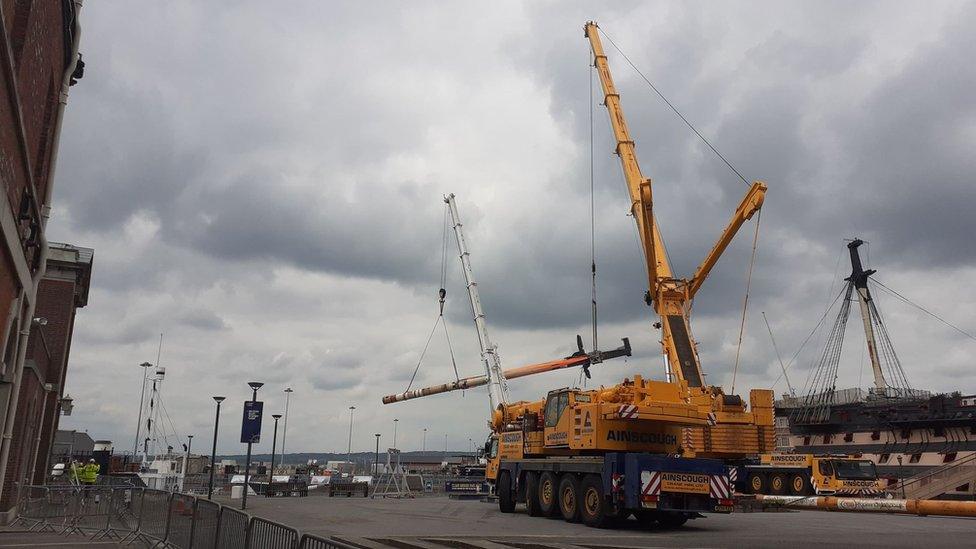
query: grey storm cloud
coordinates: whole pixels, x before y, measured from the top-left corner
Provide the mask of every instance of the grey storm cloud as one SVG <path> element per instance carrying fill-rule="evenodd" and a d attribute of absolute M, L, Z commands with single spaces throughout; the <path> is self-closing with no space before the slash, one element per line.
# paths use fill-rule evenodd
<path fill-rule="evenodd" d="M 573 352 L 576 332 L 590 340 L 590 117 L 592 111 L 596 250 L 602 345 L 613 346 L 625 335 L 636 343 L 633 360 L 600 366 L 599 383 L 611 383 L 638 363 L 659 373 L 658 335 L 643 297 L 647 283 L 627 196 L 581 26 L 594 18 L 630 59 L 749 178 L 768 182 L 738 380 L 770 384 L 780 371 L 758 312 L 767 311 L 784 355 L 791 355 L 818 320 L 846 269 L 844 239 L 858 235 L 870 241 L 871 263 L 886 282 L 971 327 L 976 319 L 963 304 L 976 298 L 964 285 L 976 273 L 974 156 L 976 67 L 970 62 L 976 6 L 958 1 L 927 8 L 908 3 L 553 3 L 451 4 L 415 2 L 406 7 L 348 2 L 297 2 L 287 10 L 259 2 L 241 2 L 230 9 L 198 3 L 124 2 L 84 9 L 86 76 L 72 91 L 63 140 L 52 237 L 98 249 L 90 304 L 81 312 L 73 343 L 74 397 L 101 402 L 74 417 L 116 436 L 130 414 L 85 372 L 108 370 L 137 388 L 132 366 L 155 354 L 159 333 L 167 332 L 163 353 L 172 385 L 189 378 L 180 395 L 191 427 L 204 430 L 207 400 L 193 391 L 226 392 L 244 377 L 263 378 L 277 407 L 284 386 L 295 386 L 300 444 L 312 449 L 348 422 L 341 415 L 351 402 L 372 433 L 397 417 L 418 422 L 449 400 L 398 408 L 369 408 L 382 393 L 402 390 L 409 381 L 437 309 L 445 192 L 456 192 L 483 304 L 507 366 Z M 604 41 L 645 175 L 653 179 L 658 216 L 676 274 L 689 277 L 716 239 L 747 188 L 654 94 L 612 45 Z M 695 332 L 711 382 L 727 383 L 734 359 L 755 221 L 744 226 L 694 302 Z M 448 241 L 447 315 L 463 376 L 481 371 L 454 242 Z M 886 299 L 897 322 L 889 322 L 906 365 L 926 356 L 925 346 L 965 344 L 940 328 L 909 329 L 920 320 Z M 480 392 L 458 401 L 457 425 L 436 427 L 462 440 L 484 425 Z M 445 344 L 435 339 L 416 383 L 446 381 L 454 376 Z M 815 336 L 793 366 L 801 380 L 819 349 Z M 521 383 L 526 396 L 553 383 L 542 378 Z M 952 352 L 945 372 L 957 372 L 966 355 Z M 924 381 L 945 387 L 952 376 Z"/>

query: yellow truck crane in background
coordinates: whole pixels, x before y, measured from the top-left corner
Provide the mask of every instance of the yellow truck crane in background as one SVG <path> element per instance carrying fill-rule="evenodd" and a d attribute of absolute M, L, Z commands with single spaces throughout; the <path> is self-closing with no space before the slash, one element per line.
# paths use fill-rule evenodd
<path fill-rule="evenodd" d="M 782 454 L 763 454 L 757 463 L 740 466 L 745 480 L 741 485 L 743 493 L 754 494 L 791 495 L 795 496 L 818 495 L 868 497 L 880 497 L 886 494 L 886 481 L 879 479 L 876 466 L 871 460 L 844 455 Z"/>
<path fill-rule="evenodd" d="M 616 143 L 616 152 L 619 157 L 632 203 L 631 212 L 637 225 L 646 260 L 649 288 L 645 299 L 661 320 L 654 325 L 662 330 L 661 341 L 670 379 L 688 386 L 690 402 L 709 417 L 709 422 L 706 426 L 688 428 L 683 434 L 684 450 L 687 455 L 732 459 L 755 455 L 772 450 L 775 443 L 773 419 L 773 392 L 769 390 L 754 390 L 750 392 L 751 411 L 739 395 L 725 394 L 721 387 L 706 385 L 696 345 L 689 324 L 690 304 L 707 277 L 741 226 L 761 209 L 767 187 L 760 181 L 754 182 L 736 209 L 721 236 L 690 279 L 675 277 L 670 266 L 662 237 L 653 210 L 652 181 L 643 176 L 637 159 L 634 142 L 628 129 L 620 103 L 620 97 L 613 81 L 596 22 L 588 22 L 585 26 L 585 35 L 589 40 Z"/>

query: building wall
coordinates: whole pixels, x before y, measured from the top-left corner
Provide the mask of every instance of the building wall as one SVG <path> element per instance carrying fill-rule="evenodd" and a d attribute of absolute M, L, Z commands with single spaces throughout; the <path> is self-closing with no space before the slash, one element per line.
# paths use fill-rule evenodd
<path fill-rule="evenodd" d="M 19 485 L 44 482 L 48 469 L 48 459 L 60 416 L 59 402 L 65 385 L 71 339 L 77 309 L 86 305 L 93 253 L 90 249 L 51 242 L 47 269 L 38 289 L 34 316 L 44 320 L 44 324 L 32 323 L 13 434 L 3 487 L 0 497 L 0 512 L 8 510 L 15 504 Z"/>
<path fill-rule="evenodd" d="M 43 372 L 52 368 L 47 357 L 36 356 L 33 363 L 26 362 L 20 331 L 33 335 L 31 320 L 35 315 L 34 279 L 44 271 L 44 230 L 51 206 L 49 202 L 61 106 L 64 77 L 75 69 L 76 6 L 71 0 L 0 0 L 0 343 L 2 350 L 0 369 L 0 434 L 12 428 L 12 439 L 0 438 L 0 470 L 3 474 L 0 496 L 0 511 L 8 510 L 13 499 L 9 486 L 19 478 L 23 479 L 24 465 L 32 460 L 36 450 L 37 432 L 45 430 L 44 413 L 53 399 L 45 394 Z"/>

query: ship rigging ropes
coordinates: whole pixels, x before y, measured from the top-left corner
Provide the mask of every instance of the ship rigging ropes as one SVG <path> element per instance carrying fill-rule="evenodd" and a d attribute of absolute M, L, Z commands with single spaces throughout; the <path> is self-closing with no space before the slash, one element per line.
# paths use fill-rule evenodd
<path fill-rule="evenodd" d="M 432 339 L 439 325 L 442 327 L 448 347 L 456 381 L 460 381 L 454 350 L 444 316 L 444 310 L 447 292 L 446 288 L 447 276 L 447 252 L 449 245 L 449 206 L 445 204 L 441 247 L 442 253 L 442 259 L 440 269 L 440 287 L 438 291 L 439 312 L 430 331 L 410 380 L 404 392 L 410 391 L 430 345 Z"/>
<path fill-rule="evenodd" d="M 829 419 L 831 406 L 837 402 L 836 386 L 837 376 L 852 301 L 857 299 L 853 280 L 848 280 L 842 291 L 843 296 L 840 309 L 829 332 L 820 358 L 807 383 L 805 394 L 798 407 L 792 411 L 790 421 L 795 424 L 823 423 Z M 877 356 L 887 384 L 886 396 L 910 396 L 914 393 L 896 353 L 884 321 L 873 299 L 867 302 L 870 320 L 877 343 Z"/>

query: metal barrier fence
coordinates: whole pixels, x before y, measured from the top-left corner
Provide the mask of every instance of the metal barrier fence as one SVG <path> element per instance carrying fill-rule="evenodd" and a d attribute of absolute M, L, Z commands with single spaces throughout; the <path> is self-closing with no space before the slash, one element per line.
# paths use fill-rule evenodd
<path fill-rule="evenodd" d="M 23 486 L 18 507 L 18 515 L 14 524 L 32 531 L 83 535 L 95 540 L 117 540 L 120 546 L 137 544 L 152 547 L 194 549 L 357 549 L 340 541 L 301 533 L 294 528 L 244 513 L 208 500 L 189 495 L 144 488 L 97 486 Z"/>

